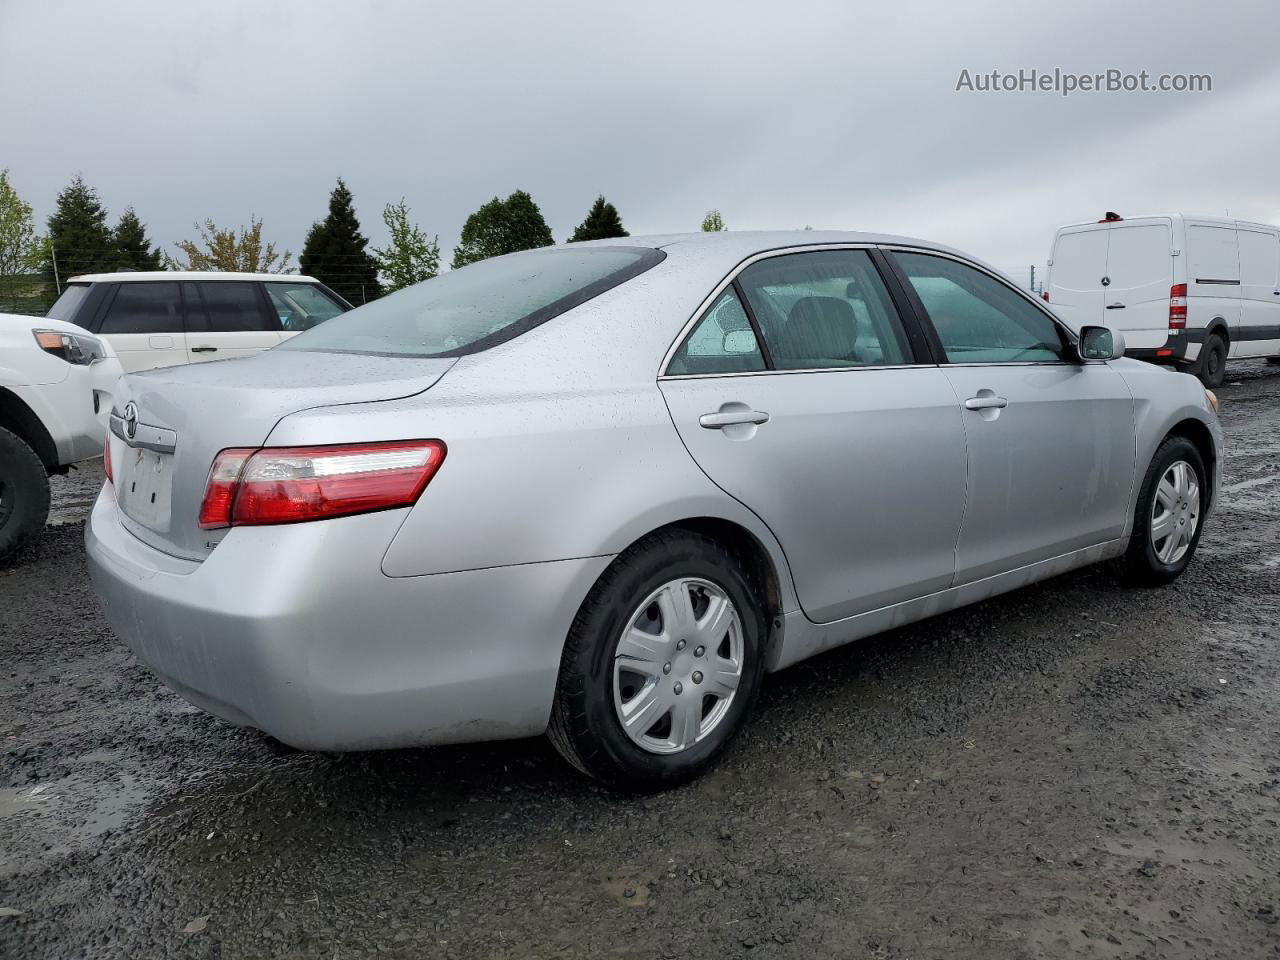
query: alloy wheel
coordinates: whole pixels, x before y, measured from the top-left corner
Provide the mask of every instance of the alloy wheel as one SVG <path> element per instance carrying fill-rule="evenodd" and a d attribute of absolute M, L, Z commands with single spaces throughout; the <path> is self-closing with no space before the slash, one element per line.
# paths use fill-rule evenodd
<path fill-rule="evenodd" d="M 711 581 L 699 578 L 679 578 L 662 585 L 642 601 L 628 620 L 615 647 L 613 669 L 613 699 L 616 715 L 627 736 L 642 749 L 655 754 L 679 753 L 707 737 L 722 723 L 737 693 L 743 675 L 743 630 L 740 615 L 726 591 Z"/>
<path fill-rule="evenodd" d="M 1199 486 L 1196 472 L 1188 462 L 1179 460 L 1169 466 L 1157 486 L 1153 500 L 1150 527 L 1150 537 L 1152 548 L 1160 562 L 1169 565 L 1177 563 L 1189 550 L 1198 525 L 1200 506 Z"/>

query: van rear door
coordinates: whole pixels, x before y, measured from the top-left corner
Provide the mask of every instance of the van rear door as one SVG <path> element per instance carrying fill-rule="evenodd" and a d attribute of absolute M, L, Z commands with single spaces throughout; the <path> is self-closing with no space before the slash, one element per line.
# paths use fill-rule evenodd
<path fill-rule="evenodd" d="M 1127 347 L 1147 350 L 1163 347 L 1168 337 L 1169 301 L 1173 282 L 1172 225 L 1168 218 L 1116 223 L 1110 227 L 1104 300 L 1104 319 L 1108 326 L 1124 331 Z"/>
<path fill-rule="evenodd" d="M 1061 229 L 1056 237 L 1049 274 L 1049 302 L 1065 322 L 1076 332 L 1082 325 L 1103 323 L 1104 292 L 1103 281 L 1106 272 L 1109 232 L 1104 226 L 1086 225 L 1081 227 Z"/>

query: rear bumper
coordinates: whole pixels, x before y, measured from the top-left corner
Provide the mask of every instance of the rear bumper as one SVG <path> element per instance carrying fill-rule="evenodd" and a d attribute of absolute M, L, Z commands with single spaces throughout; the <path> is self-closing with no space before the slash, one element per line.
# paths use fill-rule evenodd
<path fill-rule="evenodd" d="M 1162 346 L 1156 347 L 1144 347 L 1126 348 L 1125 356 L 1157 364 L 1182 365 L 1192 362 L 1198 357 L 1198 344 L 1191 343 L 1185 333 L 1168 337 Z"/>
<path fill-rule="evenodd" d="M 548 723 L 563 642 L 579 604 L 611 557 L 580 559 L 394 579 L 380 573 L 380 559 L 404 515 L 397 511 L 280 527 L 235 528 L 203 563 L 176 559 L 139 541 L 122 527 L 110 491 L 99 497 L 85 530 L 89 569 L 109 623 L 120 638 L 172 688 L 199 707 L 237 724 L 256 727 L 303 750 L 357 750 L 519 737 L 542 733 Z"/>

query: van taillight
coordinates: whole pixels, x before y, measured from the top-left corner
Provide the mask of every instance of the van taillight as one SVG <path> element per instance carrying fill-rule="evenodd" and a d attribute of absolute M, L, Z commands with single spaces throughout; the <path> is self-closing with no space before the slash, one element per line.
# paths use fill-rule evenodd
<path fill-rule="evenodd" d="M 1168 320 L 1168 329 L 1173 330 L 1181 330 L 1185 328 L 1187 319 L 1187 284 L 1176 284 L 1171 287 Z"/>
<path fill-rule="evenodd" d="M 446 448 L 439 440 L 318 446 L 222 450 L 214 460 L 198 519 L 200 528 L 291 523 L 370 512 L 413 505 L 443 462 Z"/>
<path fill-rule="evenodd" d="M 1048 289 L 1043 289 L 1041 294 L 1042 298 L 1045 302 L 1049 302 L 1050 296 Z"/>

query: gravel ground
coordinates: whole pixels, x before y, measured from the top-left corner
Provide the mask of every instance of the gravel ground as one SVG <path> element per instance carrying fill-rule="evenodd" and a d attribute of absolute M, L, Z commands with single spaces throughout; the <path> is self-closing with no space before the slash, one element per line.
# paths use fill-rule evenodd
<path fill-rule="evenodd" d="M 79 520 L 92 473 L 59 482 L 58 525 L 0 580 L 0 956 L 31 957 L 627 957 L 1280 957 L 1280 653 L 1280 594 L 1280 368 L 1237 363 L 1222 394 L 1229 448 L 1224 495 L 1187 576 L 1164 590 L 1126 589 L 1108 568 L 1090 569 L 831 653 L 768 679 L 753 723 L 718 770 L 692 786 L 645 800 L 606 794 L 579 778 L 541 741 L 331 757 L 288 752 L 265 737 L 202 714 L 166 690 L 110 635 L 86 581 Z"/>

